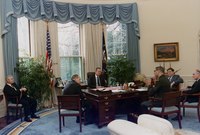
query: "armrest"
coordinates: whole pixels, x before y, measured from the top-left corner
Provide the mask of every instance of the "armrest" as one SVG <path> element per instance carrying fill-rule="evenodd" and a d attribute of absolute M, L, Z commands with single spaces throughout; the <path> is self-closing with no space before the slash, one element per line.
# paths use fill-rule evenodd
<path fill-rule="evenodd" d="M 198 93 L 191 94 L 185 93 L 183 91 L 182 95 L 185 96 L 200 96 L 200 92 Z"/>
<path fill-rule="evenodd" d="M 187 100 L 187 98 L 188 96 L 193 97 L 198 97 L 199 99 L 199 103 L 200 101 L 200 92 L 198 93 L 190 94 L 186 93 L 182 93 L 183 99 L 183 105 Z"/>

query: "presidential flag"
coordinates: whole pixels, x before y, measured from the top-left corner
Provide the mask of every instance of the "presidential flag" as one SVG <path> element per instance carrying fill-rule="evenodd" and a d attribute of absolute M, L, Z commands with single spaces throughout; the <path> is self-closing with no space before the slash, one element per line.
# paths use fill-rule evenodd
<path fill-rule="evenodd" d="M 106 82 L 108 80 L 107 71 L 107 52 L 106 48 L 105 39 L 104 32 L 102 32 L 102 69 Z"/>

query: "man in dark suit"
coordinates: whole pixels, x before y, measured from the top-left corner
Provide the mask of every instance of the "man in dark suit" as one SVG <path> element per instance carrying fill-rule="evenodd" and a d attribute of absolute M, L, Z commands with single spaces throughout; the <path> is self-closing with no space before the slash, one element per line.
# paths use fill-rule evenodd
<path fill-rule="evenodd" d="M 183 91 L 183 93 L 189 94 L 193 94 L 198 93 L 200 92 L 200 70 L 197 69 L 193 74 L 193 76 L 192 76 L 195 81 L 193 85 L 190 87 L 189 88 L 187 91 Z M 198 102 L 199 98 L 197 97 L 192 96 L 188 96 L 187 99 L 188 102 L 190 103 L 194 102 Z"/>
<path fill-rule="evenodd" d="M 173 88 L 179 88 L 180 83 L 183 83 L 183 79 L 178 75 L 175 74 L 174 69 L 170 67 L 170 68 L 167 69 L 168 78 L 170 82 L 170 87 Z"/>
<path fill-rule="evenodd" d="M 88 78 L 88 86 L 91 88 L 95 88 L 100 87 L 104 86 L 102 87 L 106 86 L 106 81 L 102 74 L 102 71 L 100 67 L 97 67 L 94 75 L 93 75 Z"/>
<path fill-rule="evenodd" d="M 150 87 L 148 91 L 149 91 L 149 96 L 151 97 L 162 98 L 163 94 L 169 91 L 170 91 L 170 83 L 168 79 L 164 74 L 164 68 L 160 66 L 158 68 L 157 66 L 154 73 L 157 77 L 159 79 L 157 80 L 155 85 L 154 87 Z M 146 101 L 145 101 L 141 103 L 142 114 L 143 113 L 147 113 L 148 111 L 148 107 L 153 106 L 158 107 L 162 106 L 162 102 L 158 101 L 154 101 L 154 102 L 150 100 Z M 146 85 L 150 85 L 151 82 L 147 82 L 150 83 Z"/>
<path fill-rule="evenodd" d="M 192 86 L 188 86 L 188 90 L 184 91 L 183 92 L 183 96 L 185 92 L 185 94 L 192 94 L 199 93 L 200 91 L 200 70 L 197 69 L 193 74 L 193 76 L 192 76 L 195 81 L 193 85 Z M 196 96 L 192 96 L 188 95 L 186 98 L 186 102 L 192 103 L 193 102 L 198 102 L 199 98 L 199 97 Z M 174 116 L 176 117 L 172 118 L 172 120 L 178 120 L 178 116 Z M 182 120 L 182 115 L 181 118 Z"/>
<path fill-rule="evenodd" d="M 20 88 L 14 81 L 14 79 L 12 75 L 8 75 L 6 79 L 6 85 L 5 85 L 3 90 L 4 94 L 6 94 L 8 98 L 8 102 L 15 103 L 17 103 L 15 102 L 17 101 L 10 97 L 17 96 L 19 100 L 19 102 L 24 108 L 24 116 L 25 114 L 24 120 L 28 122 L 29 122 L 33 121 L 29 118 L 29 115 L 31 115 L 31 118 L 39 118 L 39 116 L 35 115 L 36 110 L 37 106 L 37 103 L 35 99 L 30 98 L 27 94 L 27 89 L 24 87 Z"/>
<path fill-rule="evenodd" d="M 91 124 L 95 121 L 93 120 L 94 118 L 93 107 L 90 103 L 90 102 L 84 99 L 81 89 L 81 84 L 80 86 L 81 80 L 79 76 L 80 75 L 75 74 L 71 77 L 71 81 L 68 82 L 66 86 L 65 86 L 63 91 L 63 95 L 80 95 L 80 96 L 82 100 L 82 105 L 85 109 L 85 118 L 86 116 L 84 124 L 87 125 L 87 124 Z M 79 122 L 79 118 L 78 116 L 76 122 Z"/>
<path fill-rule="evenodd" d="M 65 86 L 63 91 L 63 95 L 80 95 L 82 97 L 81 87 L 80 82 L 81 84 L 81 80 L 80 77 L 76 74 L 72 76 L 71 81 L 68 82 L 66 86 Z"/>

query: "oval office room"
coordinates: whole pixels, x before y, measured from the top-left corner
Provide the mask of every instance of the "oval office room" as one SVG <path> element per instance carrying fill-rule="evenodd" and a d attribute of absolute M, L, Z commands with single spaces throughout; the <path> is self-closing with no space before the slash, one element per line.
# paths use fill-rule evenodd
<path fill-rule="evenodd" d="M 200 61 L 200 0 L 85 0 L 39 0 L 35 1 L 31 0 L 1 0 L 0 3 L 0 74 L 0 134 L 18 134 L 22 135 L 33 134 L 64 134 L 69 135 L 78 134 L 91 135 L 89 134 L 106 135 L 126 135 L 126 128 L 132 132 L 132 127 L 136 130 L 148 129 L 140 133 L 148 135 L 148 130 L 153 134 L 164 134 L 156 128 L 163 128 L 166 133 L 177 135 L 193 135 L 200 134 L 199 121 L 200 98 L 199 87 L 196 83 L 199 79 Z M 161 118 L 163 123 L 157 126 L 155 121 L 152 122 L 151 127 L 147 124 L 149 119 L 157 117 L 150 114 L 144 118 L 140 112 L 140 104 L 145 101 L 154 100 L 149 93 L 148 88 L 152 78 L 154 69 L 159 66 L 164 68 L 164 74 L 170 83 L 170 88 L 167 92 L 181 91 L 180 100 L 180 113 L 182 128 L 180 129 L 177 119 L 171 120 L 178 116 L 174 113 Z M 34 114 L 35 118 L 30 115 L 27 116 L 26 106 L 21 102 L 23 94 L 19 89 L 17 97 L 8 97 L 15 98 L 16 102 L 9 101 L 4 92 L 4 86 L 8 85 L 6 78 L 12 76 L 19 88 L 27 88 L 27 98 L 36 100 L 34 108 Z M 124 73 L 130 72 L 132 76 L 132 80 L 124 80 L 123 85 L 115 78 L 111 76 L 108 64 L 114 56 L 120 56 L 133 63 L 133 71 L 125 70 Z M 71 77 L 75 74 L 80 77 L 81 82 L 77 84 L 81 91 L 82 97 L 75 108 L 71 106 L 63 111 L 61 107 L 63 105 L 61 99 L 65 100 L 62 94 L 64 87 L 71 83 Z M 123 132 L 115 131 L 115 126 L 111 129 L 107 125 L 116 119 L 123 119 L 122 124 L 116 126 L 118 128 L 124 128 Z M 59 109 L 63 113 L 73 111 L 73 113 L 79 111 L 80 113 L 78 117 L 59 117 Z M 187 97 L 193 98 L 194 95 L 195 101 L 195 108 L 187 108 Z M 145 75 L 141 86 L 137 85 L 134 79 L 138 74 Z M 112 65 L 120 69 L 118 70 L 126 69 L 126 64 L 121 64 Z M 91 116 L 84 114 L 89 110 L 81 103 L 89 103 L 89 108 Z M 158 86 L 159 77 L 154 80 L 152 87 Z M 189 91 L 195 86 L 197 93 L 192 93 Z M 87 117 L 91 117 L 93 121 L 87 124 Z M 58 78 L 62 87 L 57 86 L 56 78 Z M 157 108 L 159 111 L 164 103 L 162 105 Z M 164 100 L 161 96 L 159 100 Z M 142 121 L 145 125 L 140 125 Z"/>

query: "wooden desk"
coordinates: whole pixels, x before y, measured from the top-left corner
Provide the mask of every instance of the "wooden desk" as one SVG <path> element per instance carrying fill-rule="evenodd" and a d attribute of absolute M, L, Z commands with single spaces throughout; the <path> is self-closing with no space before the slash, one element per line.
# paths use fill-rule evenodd
<path fill-rule="evenodd" d="M 88 90 L 82 90 L 87 100 L 91 101 L 94 106 L 95 110 L 95 116 L 97 116 L 96 119 L 96 124 L 100 127 L 104 125 L 109 123 L 110 122 L 115 119 L 115 109 L 116 101 L 119 100 L 134 98 L 138 97 L 146 99 L 148 94 L 147 95 L 147 91 L 134 91 L 118 92 L 114 92 L 114 93 L 110 91 L 111 92 L 102 92 L 86 89 Z"/>

